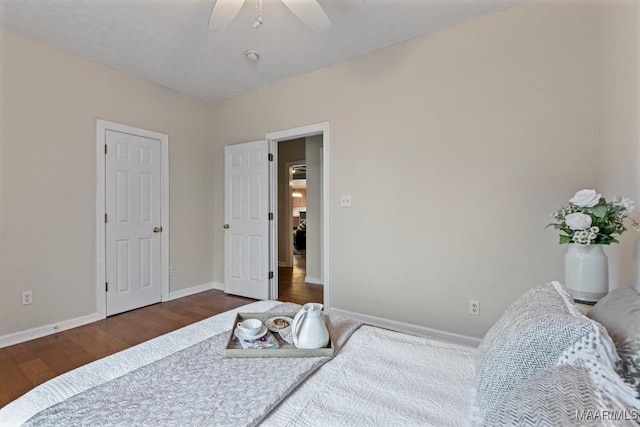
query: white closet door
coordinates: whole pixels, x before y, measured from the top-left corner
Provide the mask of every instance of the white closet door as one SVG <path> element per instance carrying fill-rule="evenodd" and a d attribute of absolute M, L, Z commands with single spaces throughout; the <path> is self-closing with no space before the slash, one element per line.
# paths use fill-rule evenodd
<path fill-rule="evenodd" d="M 115 131 L 107 130 L 106 136 L 107 150 L 105 163 L 106 205 L 106 280 L 108 285 L 107 294 L 107 316 L 159 302 L 161 298 L 161 199 L 161 149 L 159 140 Z"/>

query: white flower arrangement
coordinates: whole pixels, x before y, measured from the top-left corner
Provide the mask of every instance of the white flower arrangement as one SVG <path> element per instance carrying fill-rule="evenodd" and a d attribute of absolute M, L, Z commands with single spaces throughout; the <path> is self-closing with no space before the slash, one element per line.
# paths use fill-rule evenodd
<path fill-rule="evenodd" d="M 623 222 L 628 219 L 632 222 L 632 226 L 638 230 L 640 223 L 628 217 L 635 207 L 631 199 L 618 197 L 614 198 L 612 202 L 608 202 L 593 189 L 585 189 L 577 192 L 569 201 L 569 205 L 562 207 L 551 215 L 555 221 L 546 227 L 552 226 L 556 229 L 561 231 L 559 244 L 575 243 L 584 245 L 595 244 L 602 244 L 607 245 L 618 242 L 617 238 L 627 229 Z"/>

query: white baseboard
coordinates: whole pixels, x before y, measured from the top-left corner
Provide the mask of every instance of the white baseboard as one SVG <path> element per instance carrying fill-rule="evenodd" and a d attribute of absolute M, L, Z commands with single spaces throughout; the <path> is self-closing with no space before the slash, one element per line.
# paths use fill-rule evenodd
<path fill-rule="evenodd" d="M 323 283 L 322 279 L 314 277 L 309 276 L 305 276 L 305 280 L 304 278 L 305 283 L 323 285 Z"/>
<path fill-rule="evenodd" d="M 214 289 L 219 290 L 224 290 L 224 284 L 219 282 L 210 282 L 204 284 L 190 287 L 185 289 L 181 289 L 170 293 L 167 300 L 165 301 L 169 301 L 188 296 L 202 292 Z"/>
<path fill-rule="evenodd" d="M 0 336 L 0 348 L 17 344 L 34 339 L 60 332 L 97 321 L 101 319 L 97 312 L 92 314 L 71 319 L 52 324 L 42 326 L 26 330 Z"/>
<path fill-rule="evenodd" d="M 279 267 L 291 267 L 291 265 L 287 264 L 289 263 L 283 261 L 279 261 L 278 264 Z"/>
<path fill-rule="evenodd" d="M 481 339 L 464 335 L 452 333 L 421 326 L 377 317 L 333 308 L 329 308 L 329 313 L 336 314 L 362 321 L 367 324 L 406 333 L 414 335 L 437 339 L 453 343 L 469 346 L 477 347 L 481 341 Z"/>
<path fill-rule="evenodd" d="M 0 348 L 18 344 L 27 341 L 88 324 L 102 319 L 97 312 L 89 315 L 63 321 L 26 330 L 0 336 Z M 168 297 L 165 301 L 176 299 L 213 289 L 224 290 L 224 284 L 219 282 L 208 283 L 176 291 L 170 293 Z"/>

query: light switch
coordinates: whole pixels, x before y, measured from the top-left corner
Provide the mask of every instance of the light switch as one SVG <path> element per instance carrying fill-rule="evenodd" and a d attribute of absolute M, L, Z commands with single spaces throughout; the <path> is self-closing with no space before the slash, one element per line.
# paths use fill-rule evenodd
<path fill-rule="evenodd" d="M 353 205 L 352 204 L 351 195 L 341 195 L 340 200 L 340 207 L 349 208 Z"/>

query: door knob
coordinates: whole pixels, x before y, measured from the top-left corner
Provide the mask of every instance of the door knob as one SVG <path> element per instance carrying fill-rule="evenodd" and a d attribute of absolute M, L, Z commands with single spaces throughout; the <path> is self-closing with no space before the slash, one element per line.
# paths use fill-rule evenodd
<path fill-rule="evenodd" d="M 154 233 L 158 233 L 162 232 L 162 227 L 154 227 L 153 230 Z"/>
<path fill-rule="evenodd" d="M 229 229 L 230 227 L 230 225 L 228 224 L 224 224 L 223 228 L 225 229 Z"/>

